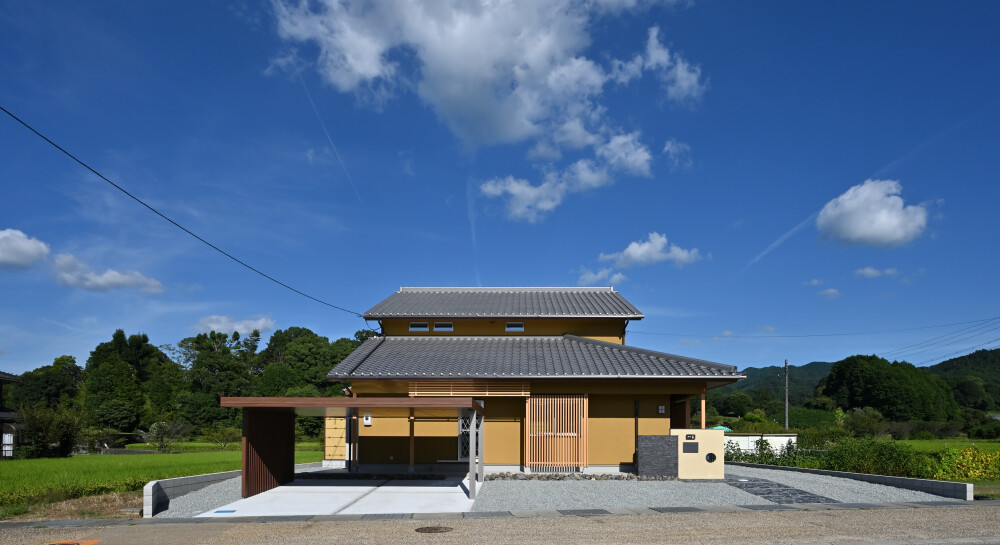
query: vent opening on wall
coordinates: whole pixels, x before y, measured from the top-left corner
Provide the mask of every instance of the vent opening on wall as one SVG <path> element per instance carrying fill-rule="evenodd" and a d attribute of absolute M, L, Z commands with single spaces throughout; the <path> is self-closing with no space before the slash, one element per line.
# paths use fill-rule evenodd
<path fill-rule="evenodd" d="M 452 322 L 435 322 L 433 328 L 434 326 L 434 331 L 439 331 L 450 332 L 454 330 Z"/>
<path fill-rule="evenodd" d="M 409 331 L 414 332 L 412 331 L 424 332 L 429 331 L 429 322 L 409 322 Z"/>
<path fill-rule="evenodd" d="M 524 322 L 506 322 L 506 331 L 511 332 L 524 332 Z"/>

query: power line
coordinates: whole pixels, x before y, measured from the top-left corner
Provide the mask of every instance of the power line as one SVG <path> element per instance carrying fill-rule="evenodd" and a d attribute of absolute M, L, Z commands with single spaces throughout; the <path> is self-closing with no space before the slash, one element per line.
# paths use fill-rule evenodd
<path fill-rule="evenodd" d="M 745 338 L 749 339 L 772 338 L 799 338 L 822 337 L 851 336 L 873 335 L 877 334 L 894 333 L 938 328 L 949 327 L 958 325 L 977 324 L 994 320 L 1000 319 L 1000 315 L 991 318 L 952 323 L 916 327 L 890 330 L 874 331 L 852 332 L 823 333 L 809 334 L 783 335 L 739 335 L 735 334 L 729 335 L 714 334 L 716 335 L 692 334 L 685 334 L 632 330 L 628 333 L 675 337 L 726 338 Z"/>
<path fill-rule="evenodd" d="M 932 362 L 936 360 L 944 361 L 946 359 L 955 356 L 969 353 L 975 349 L 995 343 L 1000 342 L 1000 337 L 988 341 L 948 354 L 926 360 L 920 363 L 920 365 Z"/>
<path fill-rule="evenodd" d="M 360 313 L 335 305 L 308 294 L 293 287 L 265 273 L 223 250 L 205 239 L 186 228 L 135 196 L 51 140 L 5 108 L 0 105 L 0 110 L 70 158 L 115 188 L 165 220 L 214 250 L 249 270 L 291 291 L 323 305 L 360 317 Z"/>
<path fill-rule="evenodd" d="M 970 331 L 963 333 L 956 332 L 946 336 L 951 338 L 946 338 L 922 347 L 916 347 L 896 353 L 892 358 L 905 358 L 957 344 L 983 335 L 1000 329 L 1000 325 L 995 322 L 989 322 L 979 326 Z"/>
<path fill-rule="evenodd" d="M 893 354 L 900 353 L 904 353 L 914 349 L 930 346 L 966 331 L 977 330 L 987 327 L 996 320 L 987 320 L 989 321 L 979 323 L 920 342 L 908 345 L 882 353 L 883 357 Z"/>

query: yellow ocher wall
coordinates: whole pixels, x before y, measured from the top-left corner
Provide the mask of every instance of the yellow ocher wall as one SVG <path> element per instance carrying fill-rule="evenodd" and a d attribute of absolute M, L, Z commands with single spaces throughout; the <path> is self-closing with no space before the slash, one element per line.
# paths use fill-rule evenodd
<path fill-rule="evenodd" d="M 383 334 L 390 336 L 554 336 L 569 334 L 617 344 L 624 344 L 625 320 L 619 319 L 445 319 L 438 320 L 429 319 L 383 319 L 381 322 Z M 409 330 L 409 322 L 428 322 L 432 330 L 425 332 L 413 332 Z M 516 332 L 506 332 L 506 322 L 516 322 L 524 323 L 524 331 Z M 449 322 L 453 324 L 453 331 L 435 331 L 432 326 L 436 322 Z"/>
<path fill-rule="evenodd" d="M 329 460 L 346 460 L 346 418 L 325 418 L 325 436 L 324 459 Z"/>

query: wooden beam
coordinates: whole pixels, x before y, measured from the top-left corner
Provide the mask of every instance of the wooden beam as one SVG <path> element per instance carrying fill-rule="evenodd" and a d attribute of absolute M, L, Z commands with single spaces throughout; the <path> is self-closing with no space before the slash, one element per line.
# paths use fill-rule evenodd
<path fill-rule="evenodd" d="M 482 414 L 484 409 L 470 397 L 341 397 L 337 398 L 293 397 L 221 397 L 219 406 L 226 407 L 251 408 L 339 408 L 343 409 L 400 408 L 428 409 L 433 408 L 473 409 Z"/>
<path fill-rule="evenodd" d="M 414 408 L 411 407 L 409 414 L 409 467 L 408 471 L 412 474 L 415 470 L 415 423 Z"/>

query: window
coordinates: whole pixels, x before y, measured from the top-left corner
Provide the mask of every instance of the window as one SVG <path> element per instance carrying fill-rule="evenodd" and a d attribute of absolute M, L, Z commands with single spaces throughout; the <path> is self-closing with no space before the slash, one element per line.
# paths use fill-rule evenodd
<path fill-rule="evenodd" d="M 506 322 L 506 331 L 511 332 L 524 332 L 524 322 Z"/>
<path fill-rule="evenodd" d="M 409 327 L 409 331 L 413 331 L 424 332 L 429 331 L 429 324 L 426 322 L 410 322 Z"/>
<path fill-rule="evenodd" d="M 434 322 L 434 331 L 444 331 L 448 332 L 453 331 L 453 322 Z"/>

